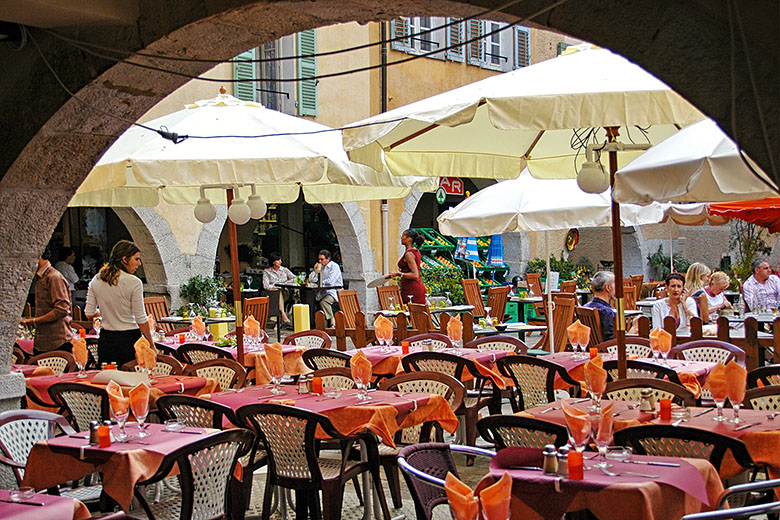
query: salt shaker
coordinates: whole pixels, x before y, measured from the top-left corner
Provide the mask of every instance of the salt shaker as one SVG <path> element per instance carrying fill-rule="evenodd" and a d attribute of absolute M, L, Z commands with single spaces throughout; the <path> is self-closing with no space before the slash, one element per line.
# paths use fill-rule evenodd
<path fill-rule="evenodd" d="M 563 446 L 558 449 L 557 454 L 558 462 L 557 474 L 563 476 L 568 476 L 568 454 L 570 450 L 567 446 Z"/>
<path fill-rule="evenodd" d="M 558 465 L 557 454 L 555 446 L 551 444 L 545 446 L 543 453 L 543 472 L 546 474 L 557 474 L 558 469 Z"/>
<path fill-rule="evenodd" d="M 652 389 L 648 388 L 643 388 L 640 393 L 640 411 L 649 413 L 653 413 L 655 410 L 656 404 L 654 395 Z"/>
<path fill-rule="evenodd" d="M 89 422 L 89 445 L 95 445 L 99 444 L 98 433 L 98 429 L 100 425 L 98 421 L 94 420 Z"/>
<path fill-rule="evenodd" d="M 298 384 L 298 394 L 306 394 L 310 393 L 310 390 L 308 382 L 308 378 L 306 374 L 304 374 L 299 377 Z"/>

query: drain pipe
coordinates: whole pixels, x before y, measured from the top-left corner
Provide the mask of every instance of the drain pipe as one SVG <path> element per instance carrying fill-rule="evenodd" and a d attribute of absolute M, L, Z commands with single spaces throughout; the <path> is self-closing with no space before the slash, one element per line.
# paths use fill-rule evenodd
<path fill-rule="evenodd" d="M 387 112 L 387 22 L 381 22 L 380 26 L 382 46 L 380 46 L 381 76 L 381 88 L 380 97 L 381 113 Z M 382 244 L 383 274 L 388 274 L 390 271 L 389 248 L 389 205 L 387 199 L 381 200 L 382 226 Z"/>

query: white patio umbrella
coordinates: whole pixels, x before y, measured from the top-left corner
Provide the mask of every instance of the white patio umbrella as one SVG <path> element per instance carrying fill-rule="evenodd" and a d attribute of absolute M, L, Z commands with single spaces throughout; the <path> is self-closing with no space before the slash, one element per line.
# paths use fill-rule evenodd
<path fill-rule="evenodd" d="M 767 174 L 747 156 L 741 157 L 739 148 L 710 118 L 688 126 L 654 146 L 622 168 L 615 175 L 614 197 L 618 202 L 647 203 L 651 201 L 696 202 L 711 202 L 758 199 L 777 195 L 777 187 Z"/>
<path fill-rule="evenodd" d="M 582 227 L 607 227 L 611 225 L 611 199 L 609 193 L 591 194 L 582 192 L 574 179 L 536 179 L 526 169 L 517 179 L 502 181 L 483 189 L 466 199 L 457 206 L 446 211 L 438 217 L 439 228 L 442 233 L 454 236 L 487 235 L 524 231 L 545 232 L 547 268 L 549 277 L 549 244 L 546 231 Z M 621 225 L 628 226 L 657 223 L 665 218 L 661 204 L 652 204 L 647 206 L 625 205 L 621 212 Z M 550 322 L 549 329 L 552 330 L 552 304 L 550 292 L 548 291 L 548 314 Z M 551 353 L 553 349 L 552 334 L 548 334 Z"/>
<path fill-rule="evenodd" d="M 265 202 L 290 203 L 298 199 L 300 192 L 309 203 L 329 203 L 362 200 L 401 198 L 409 194 L 413 186 L 427 192 L 436 188 L 437 179 L 425 178 L 406 179 L 351 162 L 342 147 L 340 133 L 323 125 L 264 108 L 260 104 L 241 101 L 223 93 L 213 99 L 199 101 L 184 109 L 146 123 L 147 127 L 190 137 L 176 143 L 162 138 L 157 132 L 135 126 L 123 134 L 107 151 L 87 177 L 71 202 L 70 206 L 107 206 L 111 207 L 156 206 L 162 197 L 169 204 L 196 204 L 200 200 L 208 205 L 204 193 L 213 204 L 231 204 L 234 194 L 243 199 L 255 188 Z M 235 223 L 229 218 L 229 227 L 239 361 L 243 361 L 243 325 L 238 267 Z M 203 192 L 204 187 L 225 189 Z M 198 138 L 194 136 L 221 136 L 216 138 Z"/>
<path fill-rule="evenodd" d="M 639 151 L 625 151 L 626 145 L 657 143 L 681 128 L 704 118 L 703 114 L 665 84 L 636 65 L 604 49 L 580 51 L 490 78 L 359 122 L 344 132 L 344 144 L 352 159 L 379 168 L 385 163 L 395 175 L 453 175 L 496 178 L 515 178 L 525 166 L 536 177 L 574 178 L 586 158 L 608 152 L 610 174 L 638 155 Z M 614 203 L 612 228 L 615 276 L 622 279 L 622 260 L 619 207 Z M 590 189 L 610 185 L 602 170 L 591 163 Z M 619 327 L 616 333 L 620 357 L 619 372 L 625 376 L 625 330 Z M 623 309 L 623 285 L 618 283 L 616 293 L 619 315 Z"/>

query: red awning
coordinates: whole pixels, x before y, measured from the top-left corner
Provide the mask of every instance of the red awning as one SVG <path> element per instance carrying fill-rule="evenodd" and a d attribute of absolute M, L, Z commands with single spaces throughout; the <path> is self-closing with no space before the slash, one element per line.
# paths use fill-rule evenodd
<path fill-rule="evenodd" d="M 737 201 L 722 203 L 710 204 L 709 209 L 709 214 L 731 218 L 735 218 L 767 228 L 770 232 L 775 233 L 780 232 L 780 197 L 769 197 L 764 199 L 748 201 Z"/>

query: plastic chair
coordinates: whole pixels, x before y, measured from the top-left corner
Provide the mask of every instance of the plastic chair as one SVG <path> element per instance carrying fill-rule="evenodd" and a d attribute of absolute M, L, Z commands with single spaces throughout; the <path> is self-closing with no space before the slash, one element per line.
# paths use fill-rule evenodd
<path fill-rule="evenodd" d="M 545 404 L 555 401 L 555 376 L 559 377 L 572 386 L 579 387 L 579 383 L 570 377 L 566 370 L 560 365 L 547 361 L 542 358 L 527 356 L 508 356 L 497 360 L 496 365 L 503 375 L 512 379 L 516 387 L 517 400 L 511 402 L 512 407 L 515 412 Z"/>
<path fill-rule="evenodd" d="M 101 388 L 77 383 L 58 383 L 49 387 L 48 391 L 52 401 L 66 410 L 73 426 L 79 431 L 88 431 L 90 421 L 102 422 L 111 419 L 109 409 L 109 400 L 105 388 Z"/>
<path fill-rule="evenodd" d="M 492 415 L 481 419 L 477 422 L 477 428 L 482 438 L 487 442 L 495 446 L 499 450 L 509 447 L 526 447 L 542 449 L 549 443 L 559 447 L 565 445 L 568 441 L 568 435 L 566 427 L 553 423 L 533 418 L 514 415 Z"/>
<path fill-rule="evenodd" d="M 739 363 L 744 365 L 746 356 L 744 351 L 740 348 L 730 343 L 725 342 L 712 339 L 704 339 L 687 342 L 671 348 L 669 358 L 682 359 L 689 361 L 698 361 L 714 363 L 720 362 L 725 364 L 733 358 Z"/>
<path fill-rule="evenodd" d="M 312 370 L 316 370 L 333 367 L 350 367 L 351 356 L 340 351 L 330 349 L 318 348 L 313 348 L 303 352 L 302 357 L 304 364 Z"/>
<path fill-rule="evenodd" d="M 77 370 L 77 366 L 72 354 L 66 351 L 60 350 L 55 350 L 31 357 L 28 361 L 28 364 L 33 365 L 45 366 L 50 368 L 58 375 L 68 372 L 73 372 Z"/>
<path fill-rule="evenodd" d="M 177 351 L 177 358 L 181 360 L 186 364 L 194 364 L 209 360 L 220 359 L 232 359 L 232 356 L 226 351 L 214 346 L 196 343 L 187 343 L 179 347 Z"/>
<path fill-rule="evenodd" d="M 14 345 L 12 353 L 12 357 L 11 362 L 13 364 L 25 364 L 27 357 L 26 353 L 17 345 Z"/>
<path fill-rule="evenodd" d="M 637 336 L 626 336 L 626 355 L 634 355 L 640 358 L 652 358 L 652 349 L 648 338 Z M 617 354 L 617 339 L 613 339 L 594 345 L 601 352 L 607 352 L 611 354 Z"/>
<path fill-rule="evenodd" d="M 527 353 L 528 346 L 522 341 L 514 337 L 497 335 L 499 336 L 488 336 L 473 340 L 464 346 L 464 348 L 476 348 L 486 350 L 492 350 L 512 352 L 523 355 Z"/>
<path fill-rule="evenodd" d="M 163 354 L 157 354 L 156 361 L 151 373 L 155 376 L 180 375 L 184 374 L 184 367 L 178 360 L 173 357 Z M 142 371 L 142 367 L 139 366 L 137 360 L 133 360 L 122 365 L 121 370 L 124 371 L 133 371 L 138 372 Z"/>
<path fill-rule="evenodd" d="M 780 385 L 780 365 L 769 365 L 761 367 L 749 371 L 747 375 L 747 384 L 748 388 L 755 388 L 759 387 L 759 381 L 763 386 L 776 385 Z"/>
<path fill-rule="evenodd" d="M 239 363 L 232 359 L 214 359 L 200 362 L 190 366 L 185 369 L 185 375 L 198 377 L 209 378 L 217 380 L 222 390 L 235 389 L 239 389 L 245 386 L 247 374 L 245 368 Z"/>
<path fill-rule="evenodd" d="M 405 339 L 409 343 L 410 347 L 419 347 L 425 344 L 427 340 L 430 340 L 433 347 L 437 349 L 452 348 L 453 346 L 449 338 L 443 334 L 431 332 L 413 335 Z"/>
<path fill-rule="evenodd" d="M 634 360 L 626 360 L 627 368 L 627 378 L 631 379 L 640 378 L 645 378 L 666 379 L 674 384 L 682 385 L 678 374 L 674 369 L 646 361 Z M 618 373 L 618 360 L 610 360 L 603 363 L 603 368 L 607 371 L 610 382 L 619 380 Z"/>
<path fill-rule="evenodd" d="M 440 443 L 421 443 L 403 448 L 398 455 L 398 465 L 402 471 L 409 490 L 415 504 L 416 516 L 418 520 L 432 520 L 436 506 L 449 503 L 444 487 L 444 480 L 448 472 L 452 473 L 457 477 L 459 475 L 452 456 L 452 452 L 475 456 L 494 457 L 495 452 L 470 446 Z"/>
<path fill-rule="evenodd" d="M 354 389 L 356 386 L 355 382 L 352 376 L 350 368 L 346 367 L 333 367 L 315 370 L 312 374 L 315 377 L 321 377 L 323 389 L 327 388 L 331 388 L 344 390 L 349 389 Z"/>
<path fill-rule="evenodd" d="M 748 389 L 745 394 L 745 398 L 743 404 L 744 408 L 777 412 L 780 408 L 780 386 L 775 385 L 765 386 L 766 387 Z"/>
<path fill-rule="evenodd" d="M 286 336 L 282 343 L 285 344 L 291 344 L 308 349 L 317 348 L 330 349 L 332 346 L 332 340 L 330 336 L 323 331 L 312 329 L 313 330 L 303 331 Z"/>
<path fill-rule="evenodd" d="M 683 386 L 665 380 L 652 378 L 630 378 L 609 382 L 606 387 L 605 394 L 606 399 L 637 402 L 641 400 L 641 391 L 646 388 L 650 388 L 657 400 L 667 398 L 680 405 L 687 406 L 693 406 L 697 403 L 693 394 Z"/>

